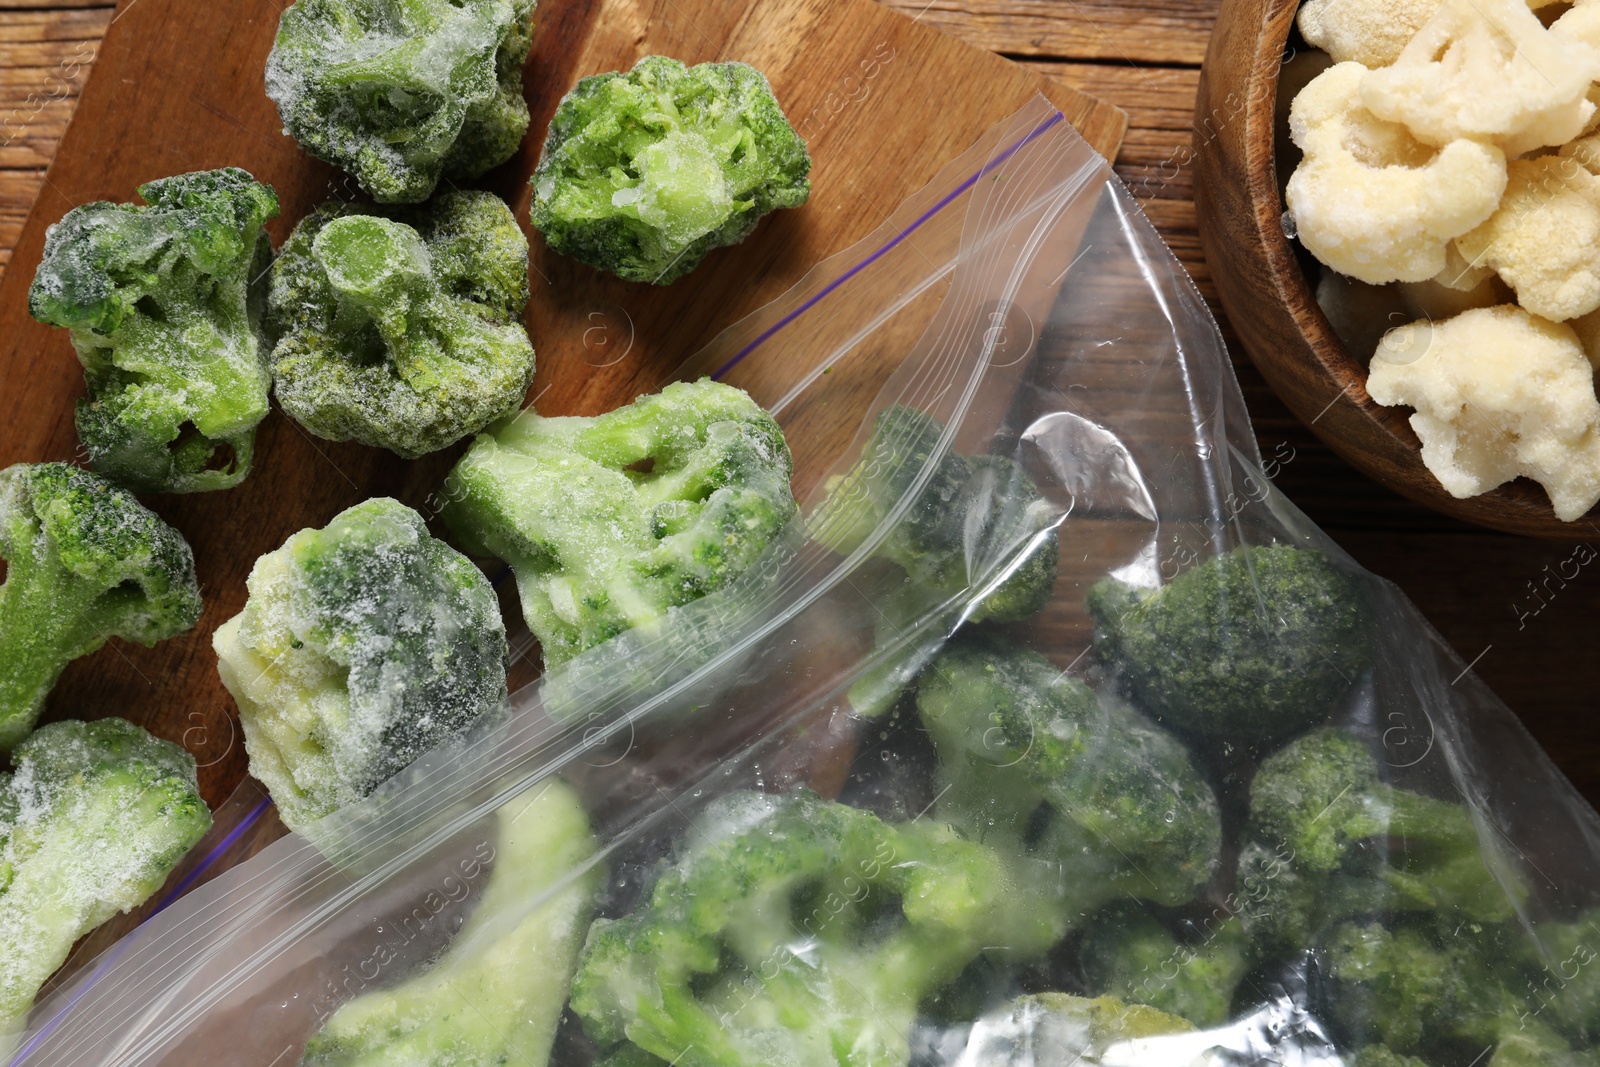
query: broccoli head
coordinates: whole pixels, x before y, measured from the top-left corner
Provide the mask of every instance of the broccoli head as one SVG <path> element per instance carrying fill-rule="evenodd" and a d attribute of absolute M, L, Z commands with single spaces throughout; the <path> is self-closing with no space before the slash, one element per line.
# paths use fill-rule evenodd
<path fill-rule="evenodd" d="M 364 796 L 431 747 L 463 729 L 506 697 L 507 642 L 495 595 L 486 578 L 464 557 L 428 534 L 420 515 L 394 500 L 377 497 L 344 511 L 322 530 L 300 530 L 279 549 L 258 559 L 248 579 L 249 598 L 242 612 L 219 627 L 213 638 L 222 680 L 239 704 L 252 773 L 266 785 L 286 826 L 296 829 Z"/>
<path fill-rule="evenodd" d="M 77 430 L 95 469 L 139 492 L 195 492 L 233 487 L 250 473 L 256 427 L 268 414 L 269 377 L 259 331 L 271 245 L 262 225 L 279 213 L 277 193 L 242 170 L 231 168 L 190 174 L 149 182 L 138 189 L 147 206 L 98 202 L 75 208 L 48 231 L 43 257 L 30 290 L 30 311 L 38 321 L 68 329 L 87 378 L 88 396 L 77 407 Z"/>
<path fill-rule="evenodd" d="M 668 284 L 695 268 L 711 250 L 741 242 L 768 211 L 801 206 L 808 199 L 810 160 L 803 141 L 788 122 L 762 72 L 739 62 L 705 63 L 691 67 L 668 57 L 646 56 L 630 72 L 612 72 L 582 79 L 557 107 L 533 180 L 532 222 L 553 250 L 630 281 Z"/>
<path fill-rule="evenodd" d="M 519 408 L 534 372 L 534 352 L 520 317 L 528 298 L 526 241 L 508 207 L 494 195 L 481 192 L 451 192 L 418 209 L 372 215 L 336 202 L 316 210 L 296 227 L 273 266 L 267 325 L 275 343 L 271 359 L 277 397 L 286 412 L 318 436 L 387 448 L 408 459 L 440 449 Z"/>
<path fill-rule="evenodd" d="M 546 664 L 552 667 L 626 630 L 660 619 L 668 610 L 720 589 L 751 566 L 797 512 L 790 484 L 793 460 L 776 420 L 739 389 L 705 380 L 677 384 L 596 418 L 520 415 L 481 437 L 451 473 L 445 488 L 444 518 L 470 551 L 503 559 L 515 570 L 524 617 L 541 644 Z"/>
<path fill-rule="evenodd" d="M 191 550 L 183 537 L 121 488 L 92 473 L 64 464 L 18 465 L 0 471 L 0 555 L 7 563 L 7 578 L 0 590 L 0 751 L 7 750 L 28 735 L 43 708 L 47 696 L 68 662 L 97 650 L 112 636 L 149 645 L 190 630 L 198 621 L 202 606 Z"/>
<path fill-rule="evenodd" d="M 42 727 L 12 752 L 13 774 L 0 776 L 0 960 L 0 1055 L 24 1026 L 37 990 L 66 959 L 75 942 L 118 912 L 126 912 L 147 900 L 211 825 L 211 814 L 198 792 L 195 761 L 187 752 L 119 718 L 91 722 L 61 721 Z"/>
<path fill-rule="evenodd" d="M 1407 925 L 1392 929 L 1378 923 L 1346 923 L 1331 929 L 1313 954 L 1322 979 L 1316 994 L 1320 1010 L 1353 1042 L 1379 1041 L 1394 1053 L 1418 1053 L 1439 1042 L 1469 1041 L 1484 1049 L 1508 1030 L 1516 1030 L 1515 1005 L 1491 963 L 1501 949 L 1494 929 L 1470 925 L 1455 928 Z"/>
<path fill-rule="evenodd" d="M 917 701 L 921 718 L 936 745 L 941 789 L 936 814 L 963 833 L 990 846 L 1020 869 L 1037 871 L 1057 898 L 1062 928 L 1118 896 L 1141 897 L 1170 906 L 1188 902 L 1205 886 L 1219 864 L 1221 832 L 1218 802 L 1179 741 L 1119 705 L 1105 702 L 1038 654 L 987 636 L 962 636 L 951 643 L 920 677 Z"/>
<path fill-rule="evenodd" d="M 412 1067 L 487 1067 L 546 1064 L 585 935 L 600 871 L 586 865 L 596 848 L 584 812 L 571 788 L 552 781 L 503 806 L 498 813 L 498 841 L 488 888 L 442 958 L 422 973 L 403 982 L 359 997 L 339 1008 L 309 1042 L 301 1062 L 306 1067 L 358 1067 L 383 1063 Z"/>
<path fill-rule="evenodd" d="M 1238 919 L 1228 918 L 1204 929 L 1189 929 L 1189 938 L 1179 939 L 1159 920 L 1138 903 L 1123 901 L 1110 905 L 1087 922 L 1079 956 L 1088 988 L 1098 994 L 1109 994 L 1132 1004 L 1143 1004 L 1185 1019 L 1204 1029 L 1221 1025 L 1229 1020 L 1234 991 L 1253 963 L 1253 949 Z"/>
<path fill-rule="evenodd" d="M 1243 880 L 1262 887 L 1255 904 L 1241 913 L 1254 935 L 1282 944 L 1302 946 L 1314 940 L 1321 925 L 1354 915 L 1404 912 L 1449 912 L 1480 922 L 1498 922 L 1512 917 L 1518 887 L 1504 888 L 1486 866 L 1474 820 L 1466 807 L 1395 787 L 1380 780 L 1379 764 L 1362 741 L 1336 728 L 1321 728 L 1293 742 L 1263 762 L 1250 785 L 1249 846 L 1243 851 Z"/>
<path fill-rule="evenodd" d="M 968 621 L 1013 621 L 1033 615 L 1045 606 L 1055 580 L 1059 554 L 1058 515 L 1020 465 L 1005 457 L 964 455 L 948 451 L 908 509 L 874 552 L 903 568 L 914 588 L 942 601 L 968 590 L 983 595 L 967 613 Z M 812 536 L 828 548 L 845 555 L 865 541 L 907 495 L 936 450 L 944 426 L 928 414 L 899 404 L 881 412 L 859 463 L 847 473 L 828 480 L 825 499 L 810 522 Z"/>
<path fill-rule="evenodd" d="M 530 49 L 533 0 L 300 0 L 284 10 L 266 70 L 266 92 L 276 103 L 286 131 L 311 155 L 347 169 L 373 198 L 382 203 L 418 203 L 430 197 L 441 178 L 469 181 L 512 158 L 527 132 L 530 116 L 522 94 L 522 70 Z"/>
<path fill-rule="evenodd" d="M 1195 1029 L 1188 1021 L 1149 1007 L 1125 1003 L 1111 996 L 1088 999 L 1060 993 L 1042 993 L 1019 998 L 1003 1008 L 981 1018 L 974 1024 L 965 1047 L 952 1067 L 1099 1067 L 1103 1064 L 1204 1064 L 1208 1059 L 1192 1058 L 1197 1046 L 1180 1038 Z M 1162 1038 L 1177 1035 L 1180 1041 L 1164 1050 Z M 1129 1046 L 1138 1042 L 1138 1052 Z"/>
<path fill-rule="evenodd" d="M 1136 704 L 1171 728 L 1196 732 L 1282 737 L 1322 720 L 1369 662 L 1368 623 L 1359 580 L 1339 570 L 1321 551 L 1277 545 L 1249 547 L 1208 560 L 1159 590 L 1141 590 L 1108 577 L 1092 588 L 1088 600 L 1100 648 L 1121 669 L 1122 680 Z"/>
<path fill-rule="evenodd" d="M 635 911 L 617 920 L 596 920 L 590 931 L 570 1003 L 590 1036 L 605 1048 L 625 1041 L 680 1067 L 742 1067 L 749 1064 L 906 1064 L 909 1034 L 920 1000 L 962 971 L 986 946 L 1006 943 L 1015 922 L 1007 886 L 989 851 L 929 822 L 889 825 L 872 814 L 801 793 L 779 796 L 742 792 L 720 797 L 695 822 L 682 853 L 662 871 L 649 897 Z"/>

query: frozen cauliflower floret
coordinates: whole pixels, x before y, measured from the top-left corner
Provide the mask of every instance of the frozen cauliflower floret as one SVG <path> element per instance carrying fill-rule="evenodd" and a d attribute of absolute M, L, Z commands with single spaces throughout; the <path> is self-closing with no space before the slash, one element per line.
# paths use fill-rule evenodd
<path fill-rule="evenodd" d="M 1287 184 L 1285 197 L 1302 242 L 1325 265 L 1369 284 L 1429 279 L 1445 269 L 1448 242 L 1484 222 L 1494 211 L 1506 186 L 1504 154 L 1492 145 L 1459 139 L 1437 149 L 1421 144 L 1402 127 L 1376 118 L 1360 105 L 1360 85 L 1368 70 L 1354 62 L 1335 65 L 1314 80 L 1296 98 L 1290 114 L 1290 135 L 1305 155 Z"/>
<path fill-rule="evenodd" d="M 1566 156 L 1547 156 L 1510 162 L 1507 192 L 1495 213 L 1485 223 L 1456 240 L 1456 248 L 1469 262 L 1493 268 L 1516 293 L 1518 303 L 1530 313 L 1560 322 L 1600 308 L 1600 179 Z"/>
<path fill-rule="evenodd" d="M 1595 398 L 1593 370 L 1572 327 L 1533 316 L 1514 305 L 1467 311 L 1442 323 L 1422 321 L 1391 331 L 1372 358 L 1367 390 L 1378 403 L 1414 407 L 1410 423 L 1421 440 L 1423 461 L 1447 491 L 1459 499 L 1477 495 L 1523 474 L 1543 485 L 1560 520 L 1576 521 L 1600 499 L 1600 403 Z"/>
<path fill-rule="evenodd" d="M 1356 61 L 1369 68 L 1386 67 L 1398 58 L 1408 41 L 1431 17 L 1439 5 L 1439 0 L 1307 0 L 1298 11 L 1297 25 L 1308 43 L 1330 54 L 1335 62 Z"/>
<path fill-rule="evenodd" d="M 1364 105 L 1379 117 L 1405 125 L 1420 141 L 1445 146 L 1464 138 L 1493 142 L 1512 157 L 1542 146 L 1564 144 L 1582 133 L 1596 106 L 1586 98 L 1592 81 L 1600 71 L 1600 54 L 1590 47 L 1552 34 L 1521 0 L 1446 0 L 1413 37 L 1393 64 L 1365 75 L 1360 88 Z"/>

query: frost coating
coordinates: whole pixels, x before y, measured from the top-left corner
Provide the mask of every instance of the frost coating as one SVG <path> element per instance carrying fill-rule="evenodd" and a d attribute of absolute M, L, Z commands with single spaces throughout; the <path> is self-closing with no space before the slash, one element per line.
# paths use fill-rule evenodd
<path fill-rule="evenodd" d="M 1306 153 L 1287 183 L 1285 198 L 1302 242 L 1320 261 L 1347 275 L 1372 284 L 1430 279 L 1447 268 L 1447 243 L 1491 217 L 1506 186 L 1505 155 L 1493 145 L 1454 139 L 1438 150 L 1419 143 L 1404 127 L 1377 118 L 1361 105 L 1360 89 L 1367 70 L 1356 63 L 1341 63 L 1322 73 L 1295 97 L 1290 112 L 1290 137 Z"/>
<path fill-rule="evenodd" d="M 585 78 L 563 99 L 552 121 L 533 181 L 532 221 L 553 250 L 631 281 L 668 284 L 694 268 L 710 250 L 742 241 L 767 211 L 800 206 L 809 197 L 810 158 L 760 71 L 740 63 L 706 63 L 691 67 L 664 56 L 647 56 L 632 69 Z"/>
<path fill-rule="evenodd" d="M 1494 143 L 1511 157 L 1542 146 L 1564 144 L 1580 134 L 1596 108 L 1586 97 L 1592 80 L 1600 73 L 1600 54 L 1585 45 L 1551 34 L 1523 0 L 1444 0 L 1391 65 L 1365 75 L 1360 86 L 1361 101 L 1378 117 L 1405 125 L 1419 140 L 1444 147 L 1464 138 Z"/>
<path fill-rule="evenodd" d="M 276 102 L 287 132 L 310 154 L 347 169 L 374 199 L 382 203 L 418 203 L 430 197 L 441 178 L 471 180 L 512 157 L 526 134 L 530 118 L 522 94 L 521 75 L 531 44 L 532 0 L 300 0 L 284 11 L 266 71 L 267 94 Z"/>
<path fill-rule="evenodd" d="M 506 204 L 487 192 L 451 192 L 418 209 L 370 214 L 343 204 L 326 204 L 297 225 L 273 268 L 267 322 L 275 344 L 271 359 L 277 397 L 286 412 L 316 435 L 333 440 L 355 440 L 413 458 L 445 447 L 520 406 L 534 372 L 534 352 L 520 317 L 529 295 L 527 242 Z"/>
<path fill-rule="evenodd" d="M 1367 389 L 1380 404 L 1414 407 L 1410 423 L 1421 440 L 1423 461 L 1445 489 L 1457 498 L 1473 497 L 1524 474 L 1544 486 L 1559 519 L 1573 522 L 1600 500 L 1600 406 L 1594 391 L 1594 372 L 1573 329 L 1510 305 L 1468 311 L 1442 323 L 1417 322 L 1390 332 L 1406 339 L 1402 350 L 1385 339 L 1372 360 Z"/>
<path fill-rule="evenodd" d="M 494 593 L 483 575 L 458 553 L 428 535 L 419 515 L 394 500 L 379 497 L 346 510 L 323 530 L 303 530 L 256 563 L 248 580 L 249 598 L 242 613 L 220 626 L 213 638 L 223 682 L 239 703 L 252 773 L 267 786 L 286 825 L 295 829 L 363 796 L 439 742 L 461 730 L 505 697 L 507 644 Z"/>
<path fill-rule="evenodd" d="M 231 168 L 151 181 L 138 189 L 148 206 L 96 202 L 74 209 L 48 231 L 43 257 L 30 292 L 30 313 L 41 322 L 68 328 L 85 372 L 90 395 L 77 408 L 77 429 L 96 470 L 141 492 L 194 492 L 234 487 L 249 474 L 256 426 L 267 415 L 269 379 L 259 332 L 265 272 L 272 250 L 262 224 L 279 213 L 276 193 L 241 170 Z"/>
<path fill-rule="evenodd" d="M 359 1067 L 381 1063 L 414 1067 L 490 1067 L 507 1064 L 541 1067 L 547 1062 L 588 924 L 600 871 L 597 867 L 572 877 L 597 848 L 583 810 L 571 789 L 558 781 L 535 787 L 531 795 L 512 800 L 498 812 L 499 834 L 488 888 L 443 958 L 424 972 L 395 987 L 364 995 L 342 1006 L 310 1040 L 301 1063 L 306 1067 Z"/>
<path fill-rule="evenodd" d="M 1508 166 L 1509 185 L 1498 209 L 1485 223 L 1457 239 L 1455 245 L 1465 260 L 1495 269 L 1501 279 L 1516 292 L 1517 303 L 1529 313 L 1554 321 L 1573 319 L 1600 308 L 1600 179 L 1570 156 L 1549 156 L 1512 161 Z"/>
<path fill-rule="evenodd" d="M 515 569 L 524 617 L 542 644 L 546 665 L 554 666 L 626 630 L 660 619 L 667 610 L 718 590 L 747 569 L 792 518 L 797 508 L 789 484 L 793 461 L 776 421 L 739 389 L 703 380 L 668 385 L 663 391 L 597 418 L 520 416 L 481 436 L 447 479 L 445 519 L 472 552 L 504 559 Z"/>
<path fill-rule="evenodd" d="M 65 721 L 44 726 L 11 753 L 14 773 L 0 776 L 0 961 L 0 1054 L 9 1054 L 40 986 L 65 961 L 75 941 L 119 912 L 125 912 L 146 901 L 211 825 L 211 814 L 198 792 L 194 759 L 186 751 L 119 718 L 91 722 Z"/>
<path fill-rule="evenodd" d="M 89 472 L 63 464 L 16 465 L 0 472 L 0 555 L 8 567 L 5 585 L 0 586 L 0 752 L 25 738 L 43 709 L 48 694 L 68 662 L 91 653 L 113 636 L 148 646 L 191 629 L 199 619 L 202 606 L 191 550 L 182 536 L 124 490 Z"/>

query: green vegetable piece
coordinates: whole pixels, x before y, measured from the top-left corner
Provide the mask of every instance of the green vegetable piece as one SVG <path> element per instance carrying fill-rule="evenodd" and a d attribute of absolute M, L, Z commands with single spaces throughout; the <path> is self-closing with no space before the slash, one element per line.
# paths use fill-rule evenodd
<path fill-rule="evenodd" d="M 1207 883 L 1219 864 L 1222 828 L 1216 799 L 1179 742 L 1120 705 L 1100 702 L 1093 692 L 1037 654 L 988 636 L 959 636 L 934 660 L 919 682 L 918 710 L 938 750 L 940 788 L 936 815 L 973 839 L 984 842 L 1021 869 L 1034 871 L 1057 896 L 1061 928 L 1122 894 L 1173 906 L 1189 901 Z M 1064 887 L 1054 874 L 1064 865 L 1074 873 Z"/>
<path fill-rule="evenodd" d="M 1464 806 L 1393 787 L 1379 778 L 1379 765 L 1363 742 L 1336 728 L 1322 728 L 1296 740 L 1263 762 L 1251 785 L 1250 843 L 1242 857 L 1246 894 L 1256 902 L 1241 913 L 1253 935 L 1283 945 L 1308 945 L 1326 923 L 1358 915 L 1403 912 L 1447 912 L 1482 922 L 1509 920 L 1522 887 L 1501 885 L 1486 864 L 1473 818 Z"/>
<path fill-rule="evenodd" d="M 480 437 L 446 480 L 444 518 L 470 552 L 504 559 L 515 570 L 524 617 L 541 644 L 546 665 L 555 666 L 629 629 L 661 620 L 668 610 L 719 590 L 750 567 L 797 512 L 789 482 L 793 461 L 777 421 L 739 389 L 704 380 L 671 385 L 628 406 L 595 418 L 518 416 Z"/>
<path fill-rule="evenodd" d="M 505 698 L 508 645 L 493 590 L 480 571 L 461 555 L 428 534 L 420 515 L 392 499 L 377 497 L 344 511 L 324 529 L 299 531 L 278 550 L 258 558 L 248 580 L 249 598 L 242 612 L 219 627 L 213 638 L 223 682 L 239 704 L 252 773 L 267 786 L 285 824 L 294 830 L 364 796 L 430 748 L 462 730 Z"/>
<path fill-rule="evenodd" d="M 552 781 L 502 807 L 494 867 L 484 896 L 441 960 L 420 974 L 394 986 L 360 996 L 341 1007 L 309 1042 L 301 1063 L 306 1067 L 362 1067 L 384 1063 L 412 1067 L 544 1067 L 547 1063 L 592 910 L 600 869 L 584 867 L 597 849 L 582 808 L 570 787 Z"/>
<path fill-rule="evenodd" d="M 1184 942 L 1141 906 L 1128 901 L 1111 905 L 1088 921 L 1079 956 L 1090 991 L 1110 995 L 1132 1004 L 1143 1004 L 1183 1018 L 1205 1029 L 1228 1022 L 1234 991 L 1252 965 L 1255 955 L 1238 919 L 1223 919 Z"/>
<path fill-rule="evenodd" d="M 62 721 L 42 727 L 12 752 L 13 775 L 0 775 L 0 960 L 0 1054 L 8 1055 L 42 984 L 65 962 L 75 942 L 119 912 L 128 911 L 146 901 L 211 825 L 211 813 L 198 793 L 195 760 L 179 746 L 158 739 L 120 718 L 92 722 Z"/>
<path fill-rule="evenodd" d="M 1102 1064 L 1158 1063 L 1176 1066 L 1204 1061 L 1191 1059 L 1193 1049 L 1189 1042 L 1165 1051 L 1160 1038 L 1193 1033 L 1194 1027 L 1187 1020 L 1144 1006 L 1127 1004 L 1111 996 L 1088 999 L 1060 993 L 1045 993 L 1022 997 L 977 1021 L 954 1067 L 1070 1067 L 1098 1067 Z M 1130 1055 L 1128 1046 L 1138 1041 L 1145 1051 Z"/>
<path fill-rule="evenodd" d="M 49 230 L 42 259 L 30 291 L 30 313 L 41 322 L 67 328 L 86 374 L 89 395 L 77 407 L 77 429 L 95 470 L 139 492 L 195 492 L 231 488 L 250 472 L 256 427 L 268 413 L 269 378 L 260 332 L 265 272 L 273 251 L 262 226 L 280 211 L 276 192 L 241 169 L 227 168 L 152 181 L 138 189 L 148 206 L 96 202 L 76 208 Z"/>
<path fill-rule="evenodd" d="M 1570 1048 L 1562 1037 L 1551 1028 L 1535 1020 L 1523 1024 L 1506 1028 L 1486 1067 L 1600 1067 L 1600 1050 L 1592 1049 L 1577 1051 Z M 1408 1060 L 1402 1067 L 1428 1067 L 1419 1060 Z M 1366 1063 L 1358 1063 L 1358 1067 L 1366 1067 Z"/>
<path fill-rule="evenodd" d="M 902 567 L 915 587 L 942 601 L 970 590 L 984 595 L 966 614 L 968 621 L 1015 621 L 1038 613 L 1048 600 L 1056 576 L 1059 551 L 1057 513 L 1018 464 L 1006 457 L 965 455 L 947 451 L 923 489 L 874 553 Z M 937 420 L 917 409 L 896 405 L 880 413 L 860 462 L 848 473 L 828 480 L 825 501 L 808 524 L 813 537 L 826 547 L 845 555 L 857 549 L 904 499 L 934 453 L 943 428 Z"/>
<path fill-rule="evenodd" d="M 191 550 L 182 536 L 136 500 L 131 493 L 92 473 L 62 463 L 33 465 L 21 464 L 0 471 L 0 557 L 6 561 L 7 577 L 0 589 L 0 751 L 9 750 L 29 734 L 65 665 L 98 649 L 112 636 L 149 646 L 190 630 L 198 622 L 202 606 Z"/>
<path fill-rule="evenodd" d="M 316 435 L 333 440 L 355 440 L 413 458 L 442 448 L 519 408 L 534 373 L 534 352 L 520 317 L 529 295 L 527 242 L 508 207 L 491 193 L 454 191 L 417 210 L 368 214 L 348 205 L 326 204 L 299 223 L 273 266 L 267 325 L 276 342 L 271 359 L 278 400 L 289 414 Z"/>
<path fill-rule="evenodd" d="M 1326 979 L 1320 998 L 1327 1002 L 1324 1009 L 1355 1042 L 1379 1041 L 1395 1053 L 1417 1053 L 1434 1042 L 1454 1040 L 1473 1042 L 1481 1049 L 1493 1044 L 1506 1029 L 1516 1029 L 1513 1000 L 1496 976 L 1493 961 L 1499 950 L 1493 930 L 1480 927 L 1448 928 L 1438 931 L 1409 926 L 1391 930 L 1377 923 L 1350 923 L 1333 928 L 1316 951 L 1317 963 Z"/>
<path fill-rule="evenodd" d="M 533 180 L 531 220 L 553 250 L 630 281 L 668 284 L 694 269 L 712 249 L 740 243 L 768 211 L 804 205 L 810 193 L 807 147 L 785 117 L 764 75 L 741 62 L 705 63 L 691 67 L 664 56 L 646 56 L 630 70 L 583 78 L 557 107 Z"/>
<path fill-rule="evenodd" d="M 590 1036 L 606 1049 L 625 1041 L 680 1067 L 791 1063 L 905 1064 L 909 1056 L 908 1035 L 922 997 L 956 976 L 985 946 L 1005 943 L 1006 920 L 993 905 L 1007 891 L 990 852 L 930 822 L 888 825 L 872 814 L 801 793 L 777 796 L 742 791 L 718 799 L 696 820 L 680 856 L 663 870 L 647 902 L 619 920 L 597 919 L 590 931 L 570 1003 Z"/>
<path fill-rule="evenodd" d="M 1157 591 L 1141 590 L 1109 577 L 1092 588 L 1088 600 L 1102 651 L 1121 668 L 1123 681 L 1137 705 L 1171 728 L 1204 733 L 1245 734 L 1262 739 L 1286 736 L 1321 721 L 1369 663 L 1368 620 L 1358 580 L 1338 569 L 1322 552 L 1285 545 L 1248 547 L 1204 562 Z"/>
<path fill-rule="evenodd" d="M 440 180 L 470 181 L 510 159 L 520 146 L 530 122 L 522 91 L 522 70 L 531 47 L 531 0 L 301 0 L 284 10 L 266 72 L 266 91 L 277 105 L 286 130 L 311 155 L 347 169 L 379 203 L 419 203 L 431 196 Z"/>

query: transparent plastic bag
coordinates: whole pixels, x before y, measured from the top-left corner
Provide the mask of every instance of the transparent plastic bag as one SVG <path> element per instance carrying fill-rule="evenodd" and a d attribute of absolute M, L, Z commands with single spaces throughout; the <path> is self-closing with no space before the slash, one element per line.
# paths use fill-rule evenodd
<path fill-rule="evenodd" d="M 1218 333 L 1195 289 L 1105 164 L 1042 99 L 991 132 L 859 245 L 820 265 L 783 298 L 723 333 L 681 371 L 742 386 L 776 414 L 792 446 L 804 519 L 735 585 L 572 660 L 363 801 L 273 845 L 165 909 L 39 1006 L 15 1064 L 296 1063 L 391 1063 L 646 1064 L 1356 1064 L 1362 1067 L 1595 1063 L 1582 1049 L 1600 1033 L 1595 817 L 1506 710 L 1471 676 L 1393 588 L 1363 573 L 1270 486 Z M 548 830 L 568 788 L 592 827 L 541 843 L 520 818 Z"/>

